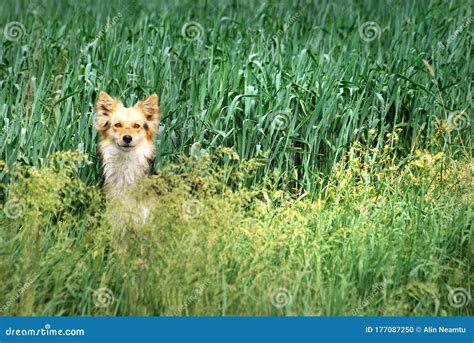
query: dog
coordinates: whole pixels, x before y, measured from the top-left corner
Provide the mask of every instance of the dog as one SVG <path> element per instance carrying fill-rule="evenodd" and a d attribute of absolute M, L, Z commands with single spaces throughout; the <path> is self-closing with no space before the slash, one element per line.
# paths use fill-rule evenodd
<path fill-rule="evenodd" d="M 143 177 L 150 173 L 153 167 L 155 155 L 154 139 L 156 134 L 161 115 L 159 109 L 158 96 L 153 94 L 143 101 L 138 101 L 133 107 L 127 108 L 122 103 L 102 90 L 99 94 L 96 106 L 96 128 L 100 137 L 98 148 L 98 155 L 102 165 L 103 181 L 103 186 L 105 193 L 108 198 L 126 197 L 126 193 L 132 190 Z"/>

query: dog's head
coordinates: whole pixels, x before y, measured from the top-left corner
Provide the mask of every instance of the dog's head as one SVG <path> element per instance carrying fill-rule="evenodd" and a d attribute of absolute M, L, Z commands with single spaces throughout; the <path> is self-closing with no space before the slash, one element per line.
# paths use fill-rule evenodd
<path fill-rule="evenodd" d="M 152 142 L 156 132 L 160 117 L 158 102 L 158 96 L 154 94 L 148 97 L 146 100 L 137 102 L 133 107 L 127 108 L 118 100 L 112 97 L 105 92 L 101 90 L 96 106 L 97 119 L 96 123 L 96 127 L 101 136 L 101 140 L 106 140 L 110 143 L 115 144 L 122 150 L 129 151 L 142 144 L 148 142 Z"/>

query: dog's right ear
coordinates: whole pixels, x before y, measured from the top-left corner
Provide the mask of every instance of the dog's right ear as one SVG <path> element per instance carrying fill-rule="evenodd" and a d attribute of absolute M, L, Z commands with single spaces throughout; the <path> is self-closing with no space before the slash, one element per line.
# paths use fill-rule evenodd
<path fill-rule="evenodd" d="M 97 120 L 97 127 L 96 125 L 98 131 L 104 131 L 108 129 L 111 125 L 110 120 L 111 115 L 114 111 L 116 107 L 120 102 L 112 97 L 104 91 L 100 91 L 98 99 L 96 106 Z"/>

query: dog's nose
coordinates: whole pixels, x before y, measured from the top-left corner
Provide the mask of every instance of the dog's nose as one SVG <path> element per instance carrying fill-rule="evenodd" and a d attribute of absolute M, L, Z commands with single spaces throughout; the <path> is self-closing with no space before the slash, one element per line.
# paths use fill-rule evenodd
<path fill-rule="evenodd" d="M 124 135 L 126 136 L 123 136 L 123 141 L 127 144 L 131 143 L 132 141 L 132 136 L 128 135 Z"/>

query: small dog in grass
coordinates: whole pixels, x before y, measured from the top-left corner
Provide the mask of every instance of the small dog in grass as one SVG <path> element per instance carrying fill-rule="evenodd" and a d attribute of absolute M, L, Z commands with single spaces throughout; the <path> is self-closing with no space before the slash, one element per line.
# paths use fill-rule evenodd
<path fill-rule="evenodd" d="M 154 139 L 160 119 L 160 115 L 158 103 L 158 97 L 155 93 L 145 100 L 137 102 L 133 107 L 127 108 L 119 101 L 101 90 L 96 106 L 97 115 L 96 128 L 100 136 L 100 142 L 98 148 L 98 153 L 102 164 L 104 180 L 104 188 L 106 195 L 110 198 L 115 198 L 125 194 L 132 189 L 137 182 L 151 171 L 155 155 Z"/>

